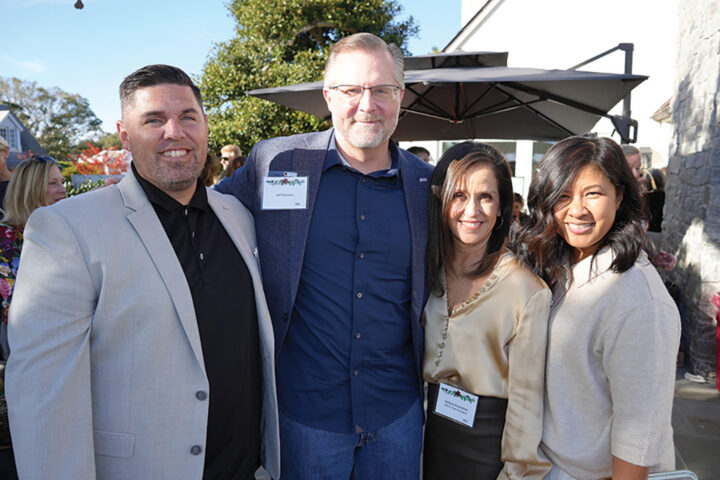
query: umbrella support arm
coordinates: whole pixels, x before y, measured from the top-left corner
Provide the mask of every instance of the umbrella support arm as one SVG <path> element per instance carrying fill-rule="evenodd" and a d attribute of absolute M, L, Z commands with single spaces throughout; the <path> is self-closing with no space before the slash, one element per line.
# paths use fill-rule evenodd
<path fill-rule="evenodd" d="M 631 118 L 631 95 L 629 92 L 623 100 L 623 109 L 621 117 L 613 116 L 607 116 L 612 122 L 616 130 L 621 137 L 621 143 L 625 144 L 630 143 L 635 143 L 637 140 L 637 133 L 638 123 Z M 624 71 L 625 74 L 632 74 L 633 55 L 634 47 L 634 43 L 621 43 L 616 46 L 581 63 L 570 68 L 569 70 L 575 70 L 592 62 L 619 50 L 624 52 L 625 56 Z M 630 131 L 632 127 L 632 137 Z"/>

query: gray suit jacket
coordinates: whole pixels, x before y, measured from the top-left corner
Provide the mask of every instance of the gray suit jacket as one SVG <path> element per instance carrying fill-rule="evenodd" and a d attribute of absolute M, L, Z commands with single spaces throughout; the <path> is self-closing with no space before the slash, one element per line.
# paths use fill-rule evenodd
<path fill-rule="evenodd" d="M 203 470 L 209 400 L 195 393 L 209 390 L 191 294 L 181 266 L 154 209 L 130 171 L 120 183 L 36 210 L 27 224 L 21 262 L 9 318 L 10 359 L 7 366 L 6 391 L 16 460 L 21 479 L 201 479 Z M 247 210 L 234 198 L 208 190 L 208 202 L 239 250 L 249 269 L 255 289 L 263 370 L 263 464 L 275 479 L 279 476 L 279 435 L 274 369 L 274 344 L 272 327 L 261 283 L 253 220 Z"/>

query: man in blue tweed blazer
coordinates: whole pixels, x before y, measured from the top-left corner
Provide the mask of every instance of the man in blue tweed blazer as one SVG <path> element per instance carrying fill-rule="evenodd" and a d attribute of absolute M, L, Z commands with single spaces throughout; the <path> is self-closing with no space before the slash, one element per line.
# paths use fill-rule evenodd
<path fill-rule="evenodd" d="M 281 468 L 283 480 L 351 478 L 368 479 L 419 479 L 423 416 L 421 367 L 423 347 L 421 315 L 425 297 L 425 252 L 427 236 L 427 201 L 432 167 L 397 146 L 389 139 L 396 127 L 404 89 L 403 58 L 399 49 L 372 35 L 361 32 L 335 43 L 326 64 L 324 94 L 335 127 L 327 131 L 259 141 L 250 154 L 246 166 L 216 187 L 221 193 L 232 193 L 254 214 L 263 279 L 276 339 L 278 396 L 281 428 Z"/>

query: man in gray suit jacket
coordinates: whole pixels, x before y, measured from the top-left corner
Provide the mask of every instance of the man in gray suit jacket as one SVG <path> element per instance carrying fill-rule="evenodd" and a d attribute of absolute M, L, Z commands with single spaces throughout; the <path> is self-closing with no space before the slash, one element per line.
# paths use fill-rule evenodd
<path fill-rule="evenodd" d="M 133 154 L 131 169 L 120 183 L 36 210 L 28 222 L 9 322 L 10 357 L 7 368 L 6 390 L 17 468 L 21 479 L 251 479 L 261 462 L 273 477 L 279 478 L 279 439 L 274 368 L 274 343 L 271 322 L 262 287 L 252 216 L 235 198 L 205 189 L 198 177 L 206 160 L 208 127 L 199 91 L 184 71 L 165 65 L 149 65 L 128 76 L 121 85 L 122 119 L 117 126 L 124 147 Z"/>
<path fill-rule="evenodd" d="M 215 188 L 221 192 L 235 194 L 254 215 L 266 291 L 273 323 L 278 358 L 277 377 L 280 414 L 283 480 L 349 479 L 353 471 L 358 479 L 418 479 L 423 420 L 421 365 L 423 346 L 421 316 L 425 295 L 425 249 L 427 237 L 427 207 L 431 167 L 389 141 L 396 126 L 404 89 L 402 52 L 372 34 L 360 33 L 345 38 L 333 46 L 326 65 L 324 93 L 335 127 L 327 131 L 261 141 L 252 151 L 245 166 Z"/>

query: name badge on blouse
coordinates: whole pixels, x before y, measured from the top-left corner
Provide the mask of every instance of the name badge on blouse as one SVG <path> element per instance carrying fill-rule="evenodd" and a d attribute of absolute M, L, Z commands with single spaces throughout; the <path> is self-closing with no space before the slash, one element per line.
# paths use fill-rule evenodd
<path fill-rule="evenodd" d="M 441 383 L 438 386 L 438 396 L 434 411 L 437 414 L 459 423 L 472 427 L 474 422 L 475 413 L 477 408 L 478 396 L 454 387 Z"/>
<path fill-rule="evenodd" d="M 303 209 L 307 208 L 308 184 L 308 177 L 301 177 L 293 172 L 285 172 L 284 176 L 268 176 L 263 178 L 262 205 L 262 210 Z"/>

